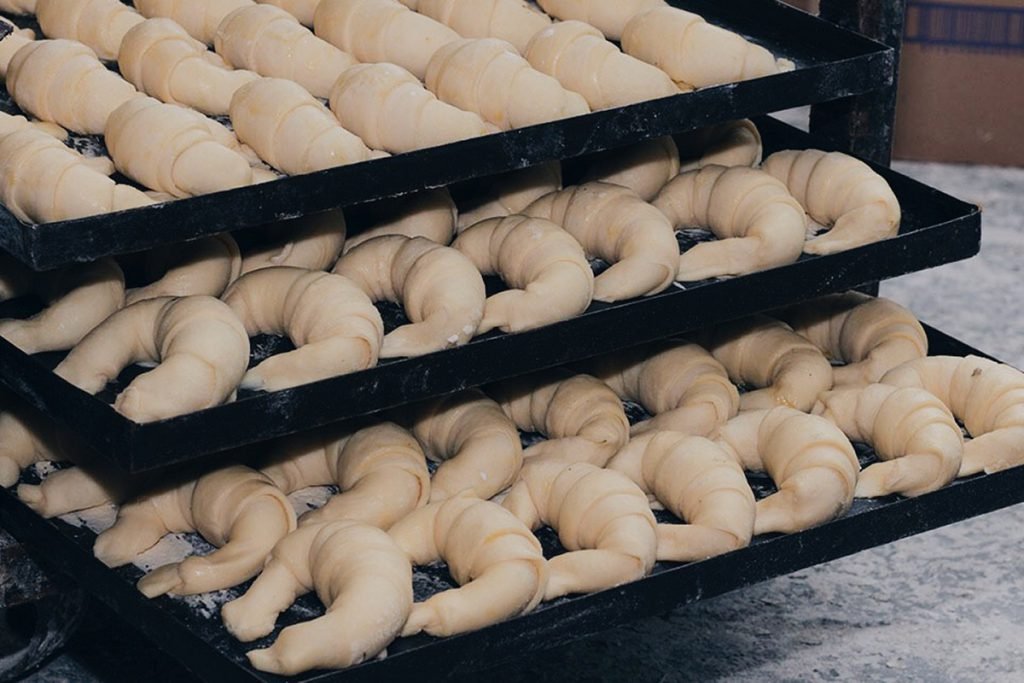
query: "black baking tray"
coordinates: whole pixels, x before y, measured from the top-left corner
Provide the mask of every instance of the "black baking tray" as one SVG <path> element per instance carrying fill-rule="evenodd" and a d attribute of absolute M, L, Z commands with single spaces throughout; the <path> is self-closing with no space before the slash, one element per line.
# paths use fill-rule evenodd
<path fill-rule="evenodd" d="M 855 501 L 851 511 L 839 520 L 793 535 L 761 535 L 747 548 L 701 562 L 687 564 L 659 563 L 649 578 L 591 595 L 564 598 L 545 604 L 531 614 L 464 635 L 441 639 L 423 636 L 401 639 L 390 645 L 386 658 L 341 671 L 308 673 L 289 679 L 296 681 L 357 681 L 398 680 L 402 677 L 433 680 L 454 674 L 469 675 L 609 628 L 620 623 L 665 612 L 678 605 L 687 604 L 1024 501 L 1024 466 L 998 473 L 969 477 L 941 490 L 911 500 L 894 495 L 883 499 Z M 146 599 L 133 587 L 142 571 L 131 566 L 110 571 L 91 555 L 93 532 L 57 520 L 43 520 L 6 490 L 0 493 L 0 525 L 21 541 L 46 565 L 67 574 L 199 677 L 211 681 L 279 681 L 283 679 L 250 669 L 243 652 L 270 644 L 283 627 L 323 613 L 315 598 L 307 596 L 282 616 L 272 636 L 246 645 L 234 641 L 222 626 L 215 606 L 244 592 L 246 585 L 217 594 L 203 610 L 178 598 Z M 453 585 L 443 565 L 417 569 L 414 580 L 417 601 Z M 933 354 L 985 355 L 959 341 L 927 327 Z M 547 528 L 538 533 L 548 555 L 560 552 L 555 534 Z M 751 482 L 758 498 L 774 490 L 766 477 L 753 475 Z M 874 460 L 870 450 L 856 444 L 863 465 Z"/>
<path fill-rule="evenodd" d="M 272 393 L 240 391 L 238 401 L 183 416 L 141 425 L 124 418 L 110 406 L 114 397 L 109 391 L 94 397 L 72 386 L 49 371 L 63 354 L 27 355 L 0 338 L 0 381 L 50 418 L 64 425 L 99 456 L 127 471 L 137 472 L 188 461 L 221 451 L 388 409 L 423 399 L 570 362 L 785 305 L 970 257 L 980 249 L 980 209 L 890 170 L 876 167 L 888 180 L 903 206 L 903 223 L 898 237 L 825 257 L 803 257 L 797 263 L 741 277 L 709 281 L 681 288 L 674 285 L 660 295 L 613 304 L 595 303 L 580 317 L 520 334 L 488 333 L 461 347 L 414 358 L 383 362 L 375 368 Z M 768 152 L 774 149 L 812 147 L 813 137 L 770 118 L 757 120 Z M 257 358 L 275 345 L 271 342 L 253 344 Z M 139 370 L 130 368 L 120 379 L 122 385 Z"/>
<path fill-rule="evenodd" d="M 240 189 L 93 217 L 35 225 L 23 225 L 6 209 L 0 206 L 0 246 L 33 269 L 44 270 L 114 254 L 125 253 L 424 189 L 558 159 L 574 157 L 665 134 L 676 133 L 718 122 L 861 94 L 892 83 L 895 61 L 893 49 L 772 0 L 734 0 L 724 3 L 707 0 L 675 0 L 671 3 L 700 13 L 713 22 L 739 32 L 797 64 L 794 71 L 755 80 L 721 86 L 555 122 Z"/>

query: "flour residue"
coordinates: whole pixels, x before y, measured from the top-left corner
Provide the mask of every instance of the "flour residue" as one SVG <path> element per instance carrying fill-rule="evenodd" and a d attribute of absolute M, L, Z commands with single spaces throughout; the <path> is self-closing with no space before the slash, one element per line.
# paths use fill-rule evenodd
<path fill-rule="evenodd" d="M 86 528 L 97 534 L 101 533 L 112 527 L 116 520 L 117 506 L 112 503 L 107 503 L 99 506 L 66 514 L 59 517 L 60 520 L 78 528 Z"/>

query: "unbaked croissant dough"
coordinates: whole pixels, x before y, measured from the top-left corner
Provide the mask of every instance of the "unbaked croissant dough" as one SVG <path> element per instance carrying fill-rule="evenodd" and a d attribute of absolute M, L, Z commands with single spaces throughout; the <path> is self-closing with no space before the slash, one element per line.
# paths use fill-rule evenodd
<path fill-rule="evenodd" d="M 265 226 L 264 233 L 266 240 L 261 242 L 259 247 L 247 250 L 243 255 L 241 269 L 242 274 L 274 266 L 291 266 L 313 270 L 327 270 L 336 262 L 346 242 L 347 225 L 343 213 L 340 209 L 302 216 Z"/>
<path fill-rule="evenodd" d="M 18 499 L 42 517 L 51 518 L 78 511 L 85 510 L 109 503 L 123 501 L 141 476 L 137 475 L 133 478 L 114 468 L 95 462 L 90 462 L 87 469 L 83 463 L 54 472 L 46 477 L 39 485 L 20 484 L 17 488 Z M 81 452 L 61 444 L 61 455 L 72 461 L 77 460 Z M 46 425 L 44 429 L 52 429 L 52 425 Z M 45 457 L 46 461 L 53 457 Z"/>
<path fill-rule="evenodd" d="M 275 546 L 262 573 L 243 596 L 225 604 L 221 610 L 222 620 L 230 633 L 245 643 L 270 634 L 277 616 L 302 594 L 314 591 L 328 610 L 323 616 L 284 628 L 272 646 L 247 653 L 250 663 L 259 670 L 289 676 L 311 669 L 348 667 L 377 656 L 401 631 L 413 605 L 412 568 L 406 555 L 384 531 L 368 525 L 344 520 L 305 526 L 289 534 Z"/>
<path fill-rule="evenodd" d="M 130 364 L 141 362 L 159 363 L 157 367 L 136 377 L 117 397 L 113 408 L 133 421 L 143 423 L 172 417 L 218 405 L 232 398 L 249 361 L 249 342 L 244 327 L 226 304 L 209 296 L 191 296 L 181 298 L 163 297 L 141 301 L 117 311 L 86 336 L 54 370 L 56 374 L 87 393 L 94 394 L 102 390 Z"/>
<path fill-rule="evenodd" d="M 833 384 L 831 364 L 817 347 L 796 333 L 786 323 L 761 315 L 756 315 L 736 322 L 725 324 L 705 333 L 702 343 L 725 368 L 734 382 L 752 385 L 758 389 L 740 395 L 740 411 L 770 408 L 779 405 L 784 405 L 806 412 L 812 408 L 819 394 L 831 388 Z"/>
<path fill-rule="evenodd" d="M 954 480 L 960 469 L 963 452 L 963 439 L 960 430 L 948 408 L 936 397 L 924 389 L 878 384 L 871 384 L 863 387 L 845 388 L 823 393 L 813 412 L 833 421 L 852 441 L 867 443 L 872 447 L 881 462 L 871 464 L 860 473 L 855 493 L 856 497 L 877 497 L 896 493 L 913 497 L 942 488 Z"/>
<path fill-rule="evenodd" d="M 630 429 L 634 435 L 657 430 L 665 430 L 706 437 L 715 432 L 720 425 L 737 414 L 740 399 L 736 387 L 732 384 L 724 367 L 708 352 L 696 344 L 667 340 L 622 351 L 587 362 L 584 366 L 589 373 L 605 382 L 621 399 L 636 401 L 654 417 L 636 424 Z"/>
<path fill-rule="evenodd" d="M 720 431 L 716 442 L 734 456 L 746 470 L 767 472 L 779 490 L 756 503 L 755 534 L 778 532 L 792 533 L 819 525 L 841 516 L 849 509 L 854 495 L 859 465 L 854 449 L 845 435 L 827 419 L 803 413 L 785 406 L 742 413 L 725 424 Z"/>
<path fill-rule="evenodd" d="M 249 272 L 231 285 L 222 297 L 242 322 L 249 336 L 260 334 L 287 335 L 297 349 L 270 357 L 246 372 L 241 382 L 243 388 L 276 391 L 372 367 L 376 364 L 384 333 L 383 323 L 378 311 L 358 286 L 340 275 L 285 266 L 276 266 Z"/>
<path fill-rule="evenodd" d="M 516 425 L 507 417 L 498 404 L 476 389 L 470 389 L 439 399 L 428 401 L 414 409 L 410 429 L 422 446 L 426 457 L 440 463 L 431 481 L 431 502 L 443 501 L 466 489 L 483 499 L 489 499 L 509 486 L 517 476 L 523 463 L 523 451 Z"/>
<path fill-rule="evenodd" d="M 525 208 L 538 199 L 548 194 L 562 189 L 561 165 L 557 162 L 551 162 L 502 174 L 482 181 L 476 180 L 467 182 L 464 198 L 460 193 L 458 204 L 459 211 L 457 227 L 459 231 L 483 220 L 502 217 L 522 212 Z"/>
<path fill-rule="evenodd" d="M 401 326 L 385 335 L 380 358 L 416 356 L 468 343 L 475 334 L 483 317 L 486 295 L 482 277 L 470 261 L 457 250 L 439 245 L 425 238 L 391 235 L 374 238 L 360 245 L 341 257 L 333 271 L 350 278 L 374 301 L 387 300 L 401 303 L 411 324 Z"/>
<path fill-rule="evenodd" d="M 414 512 L 391 528 L 390 535 L 406 553 L 414 565 L 425 565 L 441 560 L 447 562 L 449 573 L 461 587 L 436 593 L 423 602 L 415 603 L 402 632 L 403 637 L 423 632 L 436 636 L 447 636 L 478 629 L 532 611 L 544 597 L 548 582 L 548 567 L 537 539 L 515 516 L 495 503 L 478 499 L 465 493 L 440 503 L 434 503 Z"/>
<path fill-rule="evenodd" d="M 885 298 L 877 298 L 856 292 L 825 296 L 787 309 L 778 316 L 791 325 L 793 329 L 820 348 L 828 358 L 844 362 L 845 365 L 832 368 L 835 386 L 876 382 L 889 370 L 907 361 L 927 356 L 928 340 L 925 331 L 913 313 L 897 303 Z"/>
<path fill-rule="evenodd" d="M 666 6 L 664 0 L 538 0 L 538 3 L 546 13 L 563 20 L 576 20 L 591 24 L 612 40 L 619 40 L 626 24 L 635 16 L 651 9 Z"/>
<path fill-rule="evenodd" d="M 11 32 L 0 41 L 0 77 L 6 78 L 8 67 L 13 57 L 20 49 L 34 40 L 35 34 L 31 29 L 21 29 L 4 17 L 0 17 L 0 24 L 6 25 L 11 27 Z"/>
<path fill-rule="evenodd" d="M 125 302 L 129 305 L 138 301 L 165 296 L 205 295 L 219 297 L 230 284 L 240 276 L 242 261 L 238 246 L 229 234 L 226 233 L 185 243 L 152 250 L 146 256 L 145 269 L 151 281 L 148 285 L 128 290 Z"/>
<path fill-rule="evenodd" d="M 496 38 L 509 42 L 521 53 L 525 53 L 526 47 L 533 35 L 551 24 L 551 19 L 523 0 L 402 0 L 409 8 L 445 24 L 465 38 Z"/>
<path fill-rule="evenodd" d="M 680 562 L 696 561 L 748 546 L 753 533 L 755 516 L 755 502 L 753 493 L 739 464 L 719 446 L 705 438 L 666 431 L 652 431 L 634 439 L 608 463 L 608 468 L 625 474 L 655 501 L 681 519 L 685 524 L 658 524 L 656 529 L 658 542 L 657 559 Z"/>
<path fill-rule="evenodd" d="M 64 38 L 79 41 L 93 49 L 101 60 L 116 61 L 122 39 L 129 30 L 144 19 L 139 13 L 118 0 L 37 0 L 35 13 L 43 33 L 50 38 Z"/>
<path fill-rule="evenodd" d="M 8 398 L 3 405 L 3 409 L 0 413 L 0 487 L 9 487 L 16 483 L 22 470 L 39 461 L 62 461 L 67 459 L 59 434 L 44 416 L 26 405 L 24 401 Z"/>
<path fill-rule="evenodd" d="M 939 398 L 964 425 L 972 439 L 965 442 L 960 477 L 982 472 L 993 473 L 1024 463 L 1024 374 L 1010 366 L 979 357 L 934 356 L 910 361 L 886 373 L 882 378 L 883 383 L 906 387 L 921 387 Z"/>
<path fill-rule="evenodd" d="M 548 561 L 549 576 L 544 599 L 549 600 L 568 594 L 596 592 L 642 578 L 650 572 L 655 562 L 657 550 L 656 524 L 645 493 L 623 473 L 584 463 L 537 462 L 525 465 L 519 481 L 512 488 L 502 504 L 531 529 L 547 524 L 556 530 L 561 544 L 568 551 Z"/>
<path fill-rule="evenodd" d="M 446 187 L 433 190 L 427 190 L 400 197 L 382 200 L 373 204 L 369 210 L 371 226 L 348 239 L 343 246 L 343 253 L 347 253 L 357 246 L 373 238 L 388 235 L 399 235 L 409 237 L 422 237 L 443 246 L 450 245 L 454 233 L 457 210 Z"/>
<path fill-rule="evenodd" d="M 252 6 L 252 0 L 133 0 L 135 7 L 146 17 L 163 17 L 171 19 L 180 25 L 194 38 L 208 45 L 213 44 L 216 30 L 224 18 L 233 11 L 241 7 Z"/>
<path fill-rule="evenodd" d="M 774 153 L 764 161 L 762 168 L 785 184 L 815 222 L 831 228 L 825 233 L 808 241 L 803 250 L 810 254 L 824 255 L 843 251 L 896 236 L 902 218 L 899 201 L 885 180 L 862 161 L 838 152 L 826 152 L 819 150 L 790 150 Z"/>
<path fill-rule="evenodd" d="M 598 182 L 590 182 L 546 195 L 529 205 L 522 213 L 529 216 L 547 219 L 564 227 L 583 247 L 588 257 L 604 259 L 612 265 L 595 279 L 594 300 L 611 302 L 657 293 L 667 288 L 675 277 L 679 262 L 678 247 L 671 225 L 663 214 L 627 188 Z"/>
<path fill-rule="evenodd" d="M 242 465 L 229 465 L 177 486 L 143 496 L 120 507 L 117 521 L 113 527 L 97 536 L 94 546 L 94 555 L 110 567 L 121 566 L 154 545 L 167 533 L 196 531 L 218 549 L 206 556 L 195 556 L 157 568 L 139 580 L 137 586 L 144 595 L 151 598 L 170 593 L 181 595 L 195 594 L 236 586 L 258 573 L 277 541 L 296 528 L 296 515 L 286 496 L 263 474 Z"/>
<path fill-rule="evenodd" d="M 677 144 L 681 161 L 680 173 L 699 169 L 709 165 L 754 167 L 761 163 L 763 151 L 762 139 L 754 123 L 747 118 L 705 127 L 676 136 L 675 140 Z"/>
<path fill-rule="evenodd" d="M 524 452 L 526 460 L 556 461 L 562 463 L 585 462 L 601 467 L 629 440 L 629 425 L 622 404 L 612 390 L 601 381 L 584 374 L 574 375 L 564 368 L 510 379 L 488 387 L 487 391 L 522 431 L 539 433 L 548 438 L 527 448 Z"/>
<path fill-rule="evenodd" d="M 55 124 L 48 122 L 30 120 L 23 116 L 0 112 L 0 136 L 5 136 L 9 134 L 26 128 L 30 128 L 46 134 L 62 142 L 66 140 L 68 136 L 67 131 Z M 88 157 L 82 156 L 84 162 L 90 159 L 104 160 L 104 164 L 110 160 L 105 157 Z M 111 164 L 108 170 L 112 173 L 113 169 Z"/>
<path fill-rule="evenodd" d="M 452 245 L 468 257 L 483 275 L 498 274 L 510 289 L 488 296 L 483 319 L 478 328 L 481 334 L 496 328 L 506 332 L 518 332 L 533 329 L 579 315 L 589 307 L 593 296 L 594 276 L 581 246 L 571 235 L 559 226 L 544 219 L 515 215 L 482 221 L 462 232 Z"/>
<path fill-rule="evenodd" d="M 702 169 L 679 175 L 662 189 L 652 203 L 665 215 L 674 227 L 707 227 L 719 240 L 698 244 L 680 255 L 677 279 L 681 281 L 695 281 L 715 277 L 739 275 L 796 262 L 803 248 L 806 229 L 806 219 L 802 208 L 782 183 L 763 171 L 741 167 L 706 166 Z"/>
<path fill-rule="evenodd" d="M 680 161 L 679 152 L 671 136 L 666 136 L 649 140 L 623 148 L 600 153 L 589 160 L 583 182 L 598 181 L 619 185 L 629 188 L 649 203 L 667 183 L 678 175 L 680 170 Z"/>

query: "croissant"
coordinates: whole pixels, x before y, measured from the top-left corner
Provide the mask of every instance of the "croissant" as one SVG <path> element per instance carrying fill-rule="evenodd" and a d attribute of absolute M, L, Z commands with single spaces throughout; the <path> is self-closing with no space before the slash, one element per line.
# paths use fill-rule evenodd
<path fill-rule="evenodd" d="M 783 184 L 763 171 L 741 167 L 706 166 L 699 170 L 681 174 L 664 186 L 652 203 L 662 212 L 675 227 L 708 227 L 719 240 L 699 244 L 683 253 L 679 260 L 678 281 L 695 281 L 715 277 L 745 274 L 795 262 L 803 249 L 806 227 L 806 219 L 802 209 Z"/>
<path fill-rule="evenodd" d="M 551 19 L 522 0 L 402 0 L 409 8 L 434 19 L 448 26 L 465 38 L 496 38 L 509 42 L 521 53 L 525 53 L 527 44 L 534 35 L 551 24 Z"/>
<path fill-rule="evenodd" d="M 913 497 L 942 488 L 954 480 L 960 468 L 963 452 L 963 439 L 960 430 L 948 408 L 936 397 L 923 389 L 877 384 L 871 384 L 863 387 L 845 388 L 823 393 L 813 411 L 832 421 L 851 440 L 871 445 L 881 462 L 870 465 L 860 473 L 855 493 L 856 497 L 877 497 L 896 493 Z"/>
<path fill-rule="evenodd" d="M 290 267 L 280 266 L 256 270 L 241 277 L 221 297 L 243 323 L 249 336 L 260 334 L 287 335 L 297 349 L 267 358 L 244 374 L 241 384 L 243 388 L 275 391 L 369 368 L 376 364 L 384 333 L 383 323 L 379 313 L 367 296 L 354 283 L 339 275 Z"/>
<path fill-rule="evenodd" d="M 256 0 L 262 4 L 274 6 L 283 10 L 305 26 L 313 27 L 315 12 L 321 1 L 322 0 Z"/>
<path fill-rule="evenodd" d="M 993 473 L 1024 463 L 1024 374 L 1012 367 L 979 357 L 934 356 L 909 361 L 886 373 L 881 380 L 884 384 L 923 388 L 941 400 L 964 426 L 972 439 L 965 442 L 959 476 L 967 476 L 980 472 Z"/>
<path fill-rule="evenodd" d="M 675 137 L 681 161 L 680 172 L 684 173 L 702 168 L 709 165 L 754 167 L 761 163 L 763 151 L 761 136 L 754 123 L 747 118 L 697 129 Z"/>
<path fill-rule="evenodd" d="M 546 13 L 563 20 L 576 20 L 593 25 L 611 40 L 619 40 L 626 25 L 633 17 L 651 9 L 665 6 L 664 0 L 616 0 L 612 1 L 592 0 L 538 0 L 538 3 Z"/>
<path fill-rule="evenodd" d="M 336 262 L 346 242 L 347 225 L 342 210 L 333 210 L 291 219 L 267 226 L 263 235 L 269 239 L 256 248 L 247 250 L 242 257 L 241 274 L 275 266 L 291 266 L 312 270 L 327 270 Z"/>
<path fill-rule="evenodd" d="M 520 481 L 512 487 L 502 504 L 532 530 L 545 523 L 556 530 L 561 544 L 568 551 L 548 561 L 549 575 L 544 599 L 549 600 L 569 594 L 594 592 L 639 579 L 648 574 L 655 563 L 657 548 L 656 524 L 643 491 L 621 472 L 599 468 L 587 463 L 575 463 L 567 466 L 563 463 L 541 462 L 524 465 Z"/>
<path fill-rule="evenodd" d="M 807 242 L 803 250 L 810 254 L 827 255 L 897 236 L 901 217 L 900 203 L 886 181 L 862 161 L 838 152 L 826 152 L 819 150 L 789 150 L 772 154 L 764 161 L 762 168 L 785 184 L 815 222 L 831 228 L 826 233 Z"/>
<path fill-rule="evenodd" d="M 413 605 L 412 570 L 406 555 L 386 533 L 374 527 L 350 521 L 336 521 L 302 527 L 288 535 L 275 546 L 262 573 L 243 596 L 225 604 L 220 613 L 227 629 L 238 639 L 247 642 L 270 634 L 277 616 L 299 596 L 313 590 L 328 609 L 324 616 L 285 628 L 271 646 L 247 652 L 250 663 L 259 670 L 289 676 L 311 669 L 348 667 L 374 657 L 399 634 Z"/>
<path fill-rule="evenodd" d="M 0 17 L 0 25 L 10 26 L 11 30 L 0 42 L 0 77 L 6 78 L 8 68 L 12 58 L 20 49 L 34 40 L 35 33 L 29 29 L 21 29 L 4 17 Z M 1 8 L 14 13 L 22 13 L 15 10 L 0 7 Z M 8 0 L 1 0 L 0 5 L 5 4 Z"/>
<path fill-rule="evenodd" d="M 888 299 L 871 297 L 855 291 L 823 297 L 788 309 L 779 316 L 792 326 L 794 330 L 816 345 L 828 358 L 841 361 L 846 365 L 832 368 L 835 386 L 849 384 L 864 384 L 876 382 L 889 370 L 907 361 L 927 356 L 928 340 L 925 331 L 915 316 L 907 309 Z"/>
<path fill-rule="evenodd" d="M 145 266 L 150 281 L 147 285 L 129 290 L 124 303 L 129 305 L 142 300 L 166 296 L 206 295 L 218 298 L 241 273 L 242 261 L 237 243 L 229 234 L 225 233 L 203 239 L 153 250 L 146 255 Z"/>
<path fill-rule="evenodd" d="M 543 434 L 547 439 L 525 449 L 524 456 L 529 461 L 555 461 L 563 463 L 586 462 L 601 467 L 629 440 L 629 425 L 622 404 L 614 393 L 602 382 L 588 375 L 574 375 L 564 368 L 515 378 L 490 386 L 487 391 L 498 403 L 520 430 Z"/>
<path fill-rule="evenodd" d="M 624 148 L 601 153 L 592 157 L 587 166 L 584 182 L 599 181 L 627 187 L 648 202 L 654 199 L 665 185 L 679 174 L 680 166 L 680 155 L 675 143 L 670 135 L 646 141 Z"/>
<path fill-rule="evenodd" d="M 510 288 L 487 298 L 483 319 L 477 330 L 481 334 L 496 328 L 506 332 L 516 332 L 533 329 L 579 315 L 589 307 L 593 295 L 594 276 L 581 246 L 573 237 L 559 226 L 544 219 L 515 215 L 481 222 L 462 232 L 452 245 L 468 257 L 483 275 L 498 274 Z"/>
<path fill-rule="evenodd" d="M 446 348 L 466 344 L 474 336 L 483 317 L 486 295 L 482 277 L 470 261 L 457 250 L 439 245 L 425 238 L 392 235 L 374 238 L 360 245 L 341 257 L 333 271 L 351 279 L 374 301 L 386 300 L 400 302 L 411 324 L 401 326 L 385 335 L 380 357 L 389 358 L 421 355 Z"/>
<path fill-rule="evenodd" d="M 183 298 L 163 297 L 138 302 L 113 314 L 88 334 L 54 370 L 57 375 L 89 394 L 99 393 L 129 364 L 140 362 L 159 363 L 156 368 L 138 376 L 118 395 L 113 408 L 131 420 L 141 423 L 168 418 L 220 404 L 232 398 L 249 361 L 249 341 L 243 326 L 224 302 L 208 296 L 192 296 Z"/>
<path fill-rule="evenodd" d="M 35 13 L 41 29 L 46 36 L 53 38 L 64 38 L 79 41 L 92 49 L 101 60 L 116 61 L 122 39 L 131 28 L 144 20 L 140 14 L 118 0 L 37 0 Z"/>
<path fill-rule="evenodd" d="M 671 226 L 662 214 L 627 188 L 593 181 L 549 194 L 535 201 L 523 211 L 524 215 L 547 219 L 563 226 L 581 245 L 588 256 L 604 259 L 613 265 L 595 278 L 594 300 L 609 302 L 657 293 L 667 288 L 674 278 L 678 260 L 678 247 Z"/>
<path fill-rule="evenodd" d="M 436 593 L 425 601 L 414 605 L 402 632 L 406 636 L 422 632 L 437 636 L 447 636 L 474 630 L 532 611 L 544 597 L 548 581 L 548 568 L 539 543 L 527 527 L 499 505 L 463 494 L 443 502 L 431 504 L 414 512 L 394 526 L 389 533 L 417 567 L 444 559 L 451 575 L 461 587 Z"/>
<path fill-rule="evenodd" d="M 296 528 L 296 515 L 286 496 L 263 474 L 241 465 L 230 465 L 179 485 L 147 495 L 121 506 L 115 525 L 96 537 L 94 555 L 110 567 L 120 566 L 154 545 L 167 533 L 196 531 L 218 549 L 206 557 L 192 556 L 181 562 L 164 565 L 140 579 L 137 586 L 144 595 L 151 598 L 166 594 L 189 595 L 236 586 L 257 574 L 277 541 Z"/>
<path fill-rule="evenodd" d="M 705 334 L 702 343 L 725 368 L 733 382 L 751 385 L 759 389 L 740 395 L 740 411 L 763 409 L 784 405 L 806 412 L 812 408 L 819 394 L 831 388 L 833 383 L 831 365 L 819 349 L 796 333 L 786 324 L 762 315 L 758 315 L 739 321 L 720 326 Z"/>
<path fill-rule="evenodd" d="M 59 470 L 49 475 L 38 485 L 20 484 L 17 488 L 17 497 L 27 506 L 44 518 L 51 518 L 125 499 L 136 482 L 121 471 L 111 468 L 98 467 L 98 463 L 91 463 L 88 469 L 81 465 Z M 62 443 L 58 455 L 76 459 L 79 453 L 68 448 Z M 53 460 L 54 453 L 40 459 Z M 47 425 L 44 429 L 53 427 Z"/>
<path fill-rule="evenodd" d="M 759 410 L 742 413 L 725 424 L 721 429 L 716 442 L 739 462 L 746 470 L 766 472 L 776 484 L 778 491 L 756 503 L 755 534 L 779 532 L 792 533 L 819 525 L 839 517 L 849 509 L 854 495 L 859 465 L 854 449 L 845 435 L 827 419 L 803 413 L 785 406 L 779 406 L 768 410 Z"/>
<path fill-rule="evenodd" d="M 21 471 L 36 462 L 49 460 L 54 461 L 62 461 L 67 459 L 59 434 L 39 413 L 29 408 L 22 402 L 5 399 L 3 409 L 0 413 L 0 486 L 9 487 L 17 482 Z"/>
<path fill-rule="evenodd" d="M 349 434 L 321 430 L 312 434 L 295 436 L 282 443 L 260 470 L 286 494 L 311 486 L 336 484 L 343 492 L 331 498 L 321 509 L 303 515 L 303 526 L 315 522 L 349 519 L 385 529 L 426 503 L 430 496 L 430 479 L 423 452 L 415 438 L 409 432 L 390 422 L 383 422 Z"/>
<path fill-rule="evenodd" d="M 194 38 L 208 45 L 213 44 L 217 28 L 226 16 L 236 9 L 253 5 L 251 0 L 132 0 L 137 10 L 147 18 L 162 17 L 171 19 L 180 25 Z"/>
<path fill-rule="evenodd" d="M 369 210 L 371 226 L 348 239 L 344 244 L 343 253 L 347 253 L 358 245 L 377 237 L 388 235 L 399 235 L 409 237 L 423 237 L 442 246 L 450 244 L 455 230 L 456 208 L 447 188 L 438 189 L 422 191 L 401 197 L 382 200 L 373 204 Z"/>
<path fill-rule="evenodd" d="M 335 82 L 330 92 L 330 106 L 342 125 L 356 133 L 372 147 L 394 153 L 400 153 L 440 145 L 487 134 L 489 127 L 476 113 L 465 111 L 439 100 L 409 72 L 394 64 L 380 63 L 359 65 L 346 69 Z"/>
<path fill-rule="evenodd" d="M 461 109 L 474 112 L 503 131 L 586 114 L 591 110 L 580 94 L 564 89 L 556 79 L 537 70 L 508 43 L 497 39 L 479 39 L 460 39 L 449 42 L 438 50 L 429 62 L 425 76 L 425 85 L 441 99 Z"/>
<path fill-rule="evenodd" d="M 634 425 L 631 430 L 634 435 L 654 431 L 665 430 L 706 437 L 715 432 L 718 427 L 737 414 L 740 398 L 725 369 L 711 354 L 696 344 L 670 341 L 650 344 L 599 358 L 585 364 L 586 371 L 603 381 L 622 399 L 637 402 L 655 417 Z"/>
<path fill-rule="evenodd" d="M 634 439 L 608 463 L 608 469 L 624 473 L 648 495 L 686 523 L 657 525 L 657 559 L 678 562 L 697 561 L 750 545 L 755 518 L 755 502 L 753 493 L 739 464 L 719 446 L 705 438 L 666 431 L 652 431 Z"/>
<path fill-rule="evenodd" d="M 83 134 L 102 134 L 108 119 L 122 103 L 139 96 L 134 87 L 102 64 L 91 49 L 75 41 L 57 39 L 35 41 L 26 45 L 11 58 L 6 75 L 6 82 L 9 93 L 19 107 L 37 118 L 56 123 L 67 129 Z"/>
<path fill-rule="evenodd" d="M 523 451 L 516 426 L 505 414 L 499 405 L 478 390 L 469 389 L 447 397 L 426 402 L 414 409 L 411 430 L 422 446 L 428 459 L 440 463 L 431 481 L 431 502 L 439 502 L 452 497 L 462 491 L 469 490 L 481 499 L 488 499 L 507 488 L 517 477 L 523 462 Z"/>
<path fill-rule="evenodd" d="M 460 196 L 457 203 L 459 208 L 457 229 L 460 231 L 483 220 L 520 213 L 536 200 L 548 194 L 562 189 L 561 166 L 557 161 L 536 166 L 512 171 L 482 181 L 471 181 L 465 184 L 466 191 L 464 197 Z"/>

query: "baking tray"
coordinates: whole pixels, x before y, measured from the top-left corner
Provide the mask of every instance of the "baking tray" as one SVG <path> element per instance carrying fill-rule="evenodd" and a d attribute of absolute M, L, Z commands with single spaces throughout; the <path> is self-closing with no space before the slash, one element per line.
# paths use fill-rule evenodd
<path fill-rule="evenodd" d="M 525 616 L 461 636 L 439 639 L 422 635 L 393 642 L 386 658 L 341 671 L 308 673 L 289 680 L 327 682 L 394 680 L 407 676 L 435 680 L 451 674 L 470 674 L 592 634 L 633 619 L 663 613 L 676 606 L 697 601 L 1024 501 L 1024 466 L 991 475 L 977 475 L 913 500 L 895 496 L 882 499 L 856 501 L 848 515 L 820 527 L 792 535 L 762 535 L 750 547 L 694 564 L 658 563 L 649 578 L 595 594 L 558 599 Z M 283 679 L 250 669 L 243 652 L 268 645 L 285 626 L 323 614 L 315 598 L 306 596 L 281 617 L 272 636 L 243 646 L 228 635 L 219 620 L 218 605 L 244 592 L 245 586 L 197 598 L 144 598 L 133 586 L 143 572 L 133 566 L 110 571 L 91 555 L 92 531 L 62 521 L 41 519 L 6 490 L 0 493 L 0 523 L 46 565 L 70 575 L 85 589 L 113 608 L 119 615 L 201 678 L 211 681 L 279 681 Z M 442 566 L 418 569 L 413 577 L 417 601 L 453 585 Z M 961 342 L 927 327 L 933 354 L 985 355 Z M 559 553 L 556 535 L 546 528 L 539 533 L 547 555 Z M 765 476 L 754 476 L 750 480 L 759 498 L 774 490 Z M 858 453 L 864 465 L 874 459 L 870 451 L 858 444 Z"/>
<path fill-rule="evenodd" d="M 708 0 L 675 0 L 671 3 L 700 13 L 713 22 L 747 36 L 797 65 L 794 71 L 755 80 L 721 86 L 443 146 L 165 204 L 80 219 L 27 226 L 0 206 L 0 246 L 34 269 L 46 270 L 73 262 L 90 261 L 106 255 L 125 253 L 368 201 L 607 149 L 656 136 L 681 132 L 710 124 L 863 93 L 892 83 L 895 65 L 893 49 L 772 0 L 733 0 L 725 4 Z"/>
<path fill-rule="evenodd" d="M 619 349 L 739 317 L 970 257 L 980 249 L 980 209 L 890 170 L 876 167 L 887 179 L 903 205 L 903 224 L 897 237 L 827 257 L 803 257 L 797 263 L 741 277 L 673 287 L 656 296 L 613 304 L 595 303 L 579 317 L 522 334 L 488 333 L 461 347 L 414 358 L 383 362 L 375 368 L 272 393 L 240 391 L 236 402 L 142 426 L 125 418 L 112 409 L 113 390 L 92 397 L 49 372 L 64 354 L 27 355 L 0 338 L 0 381 L 50 418 L 67 427 L 100 456 L 133 473 L 199 458 L 216 452 L 269 439 Z M 767 151 L 812 146 L 812 136 L 767 117 L 758 121 Z M 263 337 L 254 342 L 254 360 L 281 346 L 280 339 Z M 140 370 L 130 367 L 112 387 L 122 386 Z M 395 310 L 385 310 L 385 320 L 395 326 Z"/>

